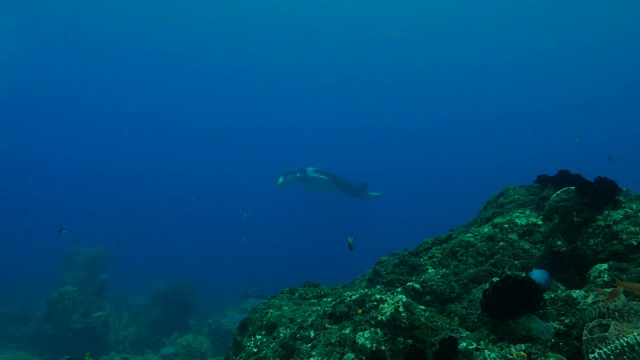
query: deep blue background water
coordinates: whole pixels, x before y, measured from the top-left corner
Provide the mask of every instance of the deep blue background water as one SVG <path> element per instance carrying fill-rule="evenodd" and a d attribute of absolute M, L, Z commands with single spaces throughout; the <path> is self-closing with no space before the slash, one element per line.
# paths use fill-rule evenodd
<path fill-rule="evenodd" d="M 505 186 L 531 183 L 537 175 L 566 168 L 589 177 L 608 176 L 634 191 L 640 188 L 640 3 L 629 1 L 486 1 L 189 1 L 133 1 L 1 2 L 0 11 L 0 268 L 1 303 L 22 301 L 37 304 L 58 284 L 63 256 L 75 246 L 106 246 L 114 257 L 108 272 L 113 293 L 145 293 L 158 282 L 186 279 L 194 284 L 211 307 L 255 288 L 270 292 L 308 280 L 329 284 L 352 281 L 390 251 L 402 250 L 472 219 L 486 200 Z M 279 173 L 303 166 L 320 166 L 385 194 L 379 200 L 363 201 L 332 193 L 306 193 L 298 189 L 276 190 L 273 185 Z M 357 236 L 356 252 L 346 250 L 347 236 Z"/>

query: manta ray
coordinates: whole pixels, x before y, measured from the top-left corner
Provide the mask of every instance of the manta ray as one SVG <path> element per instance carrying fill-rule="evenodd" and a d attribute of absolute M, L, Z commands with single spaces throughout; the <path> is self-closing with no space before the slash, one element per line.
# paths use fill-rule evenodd
<path fill-rule="evenodd" d="M 383 193 L 375 192 L 369 192 L 367 189 L 367 184 L 356 185 L 334 174 L 322 169 L 311 167 L 305 167 L 299 169 L 282 173 L 276 181 L 275 186 L 278 188 L 283 188 L 295 184 L 299 184 L 306 190 L 337 191 L 356 198 L 363 199 L 373 199 L 378 197 Z"/>

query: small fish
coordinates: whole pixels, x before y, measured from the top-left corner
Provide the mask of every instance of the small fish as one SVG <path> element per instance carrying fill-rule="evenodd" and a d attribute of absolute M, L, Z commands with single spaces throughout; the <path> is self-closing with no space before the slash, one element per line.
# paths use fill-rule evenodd
<path fill-rule="evenodd" d="M 606 303 L 610 303 L 617 299 L 621 293 L 623 288 L 618 286 L 608 291 L 605 290 L 601 288 L 597 288 L 593 289 L 599 294 L 605 296 L 604 301 Z"/>
<path fill-rule="evenodd" d="M 629 282 L 625 281 L 621 281 L 620 279 L 616 278 L 616 286 L 624 289 L 625 290 L 632 292 L 637 295 L 640 295 L 640 283 Z"/>
<path fill-rule="evenodd" d="M 59 227 L 58 230 L 59 233 L 62 234 L 66 234 L 67 230 L 63 227 Z"/>
<path fill-rule="evenodd" d="M 355 240 L 356 240 L 354 236 L 349 236 L 348 239 L 348 249 L 352 251 L 356 250 L 355 249 L 355 243 L 354 245 Z"/>

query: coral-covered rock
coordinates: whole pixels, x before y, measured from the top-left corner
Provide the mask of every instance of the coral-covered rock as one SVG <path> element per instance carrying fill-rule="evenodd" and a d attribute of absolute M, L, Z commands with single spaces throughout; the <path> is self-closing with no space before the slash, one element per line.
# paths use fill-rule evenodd
<path fill-rule="evenodd" d="M 191 319 L 196 310 L 197 302 L 197 292 L 190 284 L 184 281 L 177 281 L 166 286 L 156 291 L 152 296 L 150 305 L 148 322 L 146 326 L 155 336 L 165 338 L 170 336 L 177 332 L 183 333 L 189 330 Z"/>
<path fill-rule="evenodd" d="M 212 354 L 212 346 L 206 337 L 192 334 L 191 334 L 178 338 L 176 345 L 176 356 L 178 360 L 207 360 Z"/>
<path fill-rule="evenodd" d="M 640 240 L 640 199 L 620 190 L 614 182 L 598 178 L 593 182 L 569 173 L 561 173 L 559 177 L 543 178 L 539 184 L 506 188 L 487 202 L 478 216 L 466 225 L 452 230 L 447 234 L 426 240 L 415 249 L 394 253 L 380 259 L 372 269 L 349 285 L 325 287 L 309 283 L 297 288 L 286 289 L 255 308 L 238 326 L 228 359 L 284 358 L 353 359 L 397 359 L 444 358 L 451 352 L 439 350 L 441 339 L 452 337 L 458 340 L 456 358 L 462 360 L 490 358 L 582 359 L 582 341 L 589 295 L 596 286 L 613 286 L 613 276 L 640 281 Z M 492 315 L 509 310 L 505 304 L 523 306 L 507 317 L 513 321 L 495 321 L 482 315 L 482 293 L 508 300 L 493 302 Z M 548 269 L 554 279 L 548 291 L 543 294 L 538 284 L 525 275 L 535 268 Z M 493 279 L 504 278 L 507 274 L 523 280 L 523 286 L 506 287 L 504 292 L 489 289 Z M 519 293 L 510 299 L 508 289 L 516 289 Z M 611 348 L 606 350 L 619 356 L 621 350 Z M 597 333 L 588 328 L 591 338 Z M 599 268 L 597 276 L 590 270 Z"/>
<path fill-rule="evenodd" d="M 116 316 L 113 306 L 107 303 L 103 297 L 107 279 L 106 275 L 101 275 L 101 272 L 111 258 L 103 247 L 95 248 L 76 248 L 67 256 L 64 266 L 63 286 L 48 297 L 41 313 L 41 318 L 49 327 L 49 331 L 45 334 L 40 334 L 39 345 L 45 352 L 61 356 L 70 354 L 79 355 L 82 350 L 77 347 L 78 343 L 84 344 L 96 354 L 106 354 L 110 348 L 109 339 L 112 325 Z"/>
<path fill-rule="evenodd" d="M 96 296 L 101 296 L 105 290 L 108 280 L 108 276 L 101 273 L 112 258 L 104 247 L 94 247 L 90 248 L 82 247 L 76 247 L 67 256 L 65 260 L 64 267 L 63 284 L 75 286 L 85 292 L 94 291 Z"/>

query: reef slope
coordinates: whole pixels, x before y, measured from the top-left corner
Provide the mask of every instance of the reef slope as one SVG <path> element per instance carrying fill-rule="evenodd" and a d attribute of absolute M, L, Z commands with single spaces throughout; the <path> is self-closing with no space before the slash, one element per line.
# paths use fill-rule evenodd
<path fill-rule="evenodd" d="M 466 225 L 453 229 L 449 233 L 425 240 L 415 249 L 390 254 L 380 259 L 372 269 L 348 285 L 327 287 L 314 283 L 306 283 L 299 287 L 285 289 L 257 307 L 239 324 L 227 359 L 582 359 L 613 359 L 636 350 L 640 318 L 637 303 L 639 296 L 632 292 L 616 288 L 616 278 L 640 282 L 640 198 L 620 188 L 612 181 L 600 177 L 591 182 L 562 171 L 552 177 L 539 177 L 535 184 L 505 188 L 487 202 L 476 218 Z M 481 302 L 487 301 L 489 285 L 508 275 L 523 276 L 534 268 L 544 268 L 550 272 L 554 280 L 550 290 L 544 293 L 544 305 L 540 310 L 505 320 L 492 319 L 481 312 Z M 515 290 L 505 302 L 523 303 L 530 300 Z"/>

